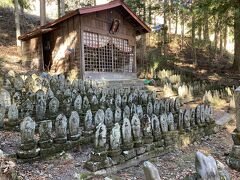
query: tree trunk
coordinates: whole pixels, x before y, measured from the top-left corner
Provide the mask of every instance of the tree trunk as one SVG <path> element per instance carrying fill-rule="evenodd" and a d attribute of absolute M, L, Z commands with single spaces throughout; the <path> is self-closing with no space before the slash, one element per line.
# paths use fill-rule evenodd
<path fill-rule="evenodd" d="M 171 42 L 171 29 L 172 29 L 171 27 L 172 23 L 171 22 L 172 18 L 171 20 L 172 10 L 172 0 L 169 0 L 169 4 L 168 17 L 168 38 Z"/>
<path fill-rule="evenodd" d="M 182 15 L 181 26 L 181 51 L 183 49 L 184 43 L 184 15 L 182 11 Z"/>
<path fill-rule="evenodd" d="M 205 43 L 208 44 L 209 44 L 210 41 L 209 36 L 209 26 L 208 15 L 206 12 L 205 14 L 204 21 L 205 19 L 204 26 L 204 33 L 203 34 Z"/>
<path fill-rule="evenodd" d="M 65 15 L 65 1 L 63 0 L 57 0 L 58 6 L 58 17 L 61 17 Z"/>
<path fill-rule="evenodd" d="M 148 9 L 148 23 L 151 24 L 152 24 L 152 4 L 151 0 L 149 0 Z"/>
<path fill-rule="evenodd" d="M 166 15 L 167 5 L 167 0 L 164 0 L 164 25 L 163 29 L 164 27 L 163 32 L 163 49 L 164 57 L 166 57 L 167 53 L 167 19 Z"/>
<path fill-rule="evenodd" d="M 18 52 L 20 52 L 21 42 L 22 41 L 18 40 L 18 38 L 21 34 L 20 23 L 19 8 L 19 4 L 18 0 L 14 0 L 15 15 L 15 19 L 16 33 L 16 43 L 18 48 Z"/>
<path fill-rule="evenodd" d="M 196 47 L 195 38 L 196 38 L 195 35 L 196 24 L 195 19 L 195 15 L 192 11 L 192 58 L 193 62 L 195 65 L 196 67 L 198 65 L 196 55 L 196 48 L 195 45 Z"/>
<path fill-rule="evenodd" d="M 65 14 L 65 4 L 64 0 L 62 0 L 60 1 L 61 7 L 61 16 L 64 16 Z"/>
<path fill-rule="evenodd" d="M 202 26 L 200 24 L 198 27 L 198 38 L 200 42 L 202 39 Z"/>
<path fill-rule="evenodd" d="M 214 35 L 214 47 L 215 53 L 214 51 L 215 54 L 215 58 L 217 54 L 217 52 L 219 41 L 219 20 L 218 16 L 215 24 Z"/>
<path fill-rule="evenodd" d="M 57 0 L 58 4 L 58 16 L 59 18 L 65 15 L 65 1 L 63 0 Z"/>
<path fill-rule="evenodd" d="M 40 0 L 40 25 L 42 26 L 46 24 L 46 5 L 45 0 Z"/>
<path fill-rule="evenodd" d="M 227 38 L 228 28 L 227 24 L 226 24 L 223 30 L 223 47 L 225 52 L 227 50 L 226 46 L 227 48 Z"/>
<path fill-rule="evenodd" d="M 234 49 L 234 59 L 233 68 L 239 72 L 240 72 L 240 5 L 238 5 L 235 10 L 234 19 L 234 44 L 235 42 Z"/>
<path fill-rule="evenodd" d="M 62 0 L 57 0 L 57 4 L 58 12 L 58 18 L 62 17 L 61 16 L 61 8 L 60 1 Z"/>
<path fill-rule="evenodd" d="M 175 24 L 175 39 L 177 37 L 178 25 L 178 8 L 176 11 Z"/>
<path fill-rule="evenodd" d="M 199 24 L 197 29 L 198 33 L 197 31 L 198 35 L 198 47 L 200 47 L 202 39 L 202 26 L 203 25 Z"/>
<path fill-rule="evenodd" d="M 147 14 L 148 18 L 148 22 L 151 26 L 152 24 L 152 1 L 150 0 L 148 0 L 148 5 L 147 3 L 148 9 L 148 16 Z M 146 39 L 147 39 L 147 42 L 146 42 L 148 46 L 150 43 L 150 39 L 151 35 L 149 32 L 148 35 Z M 146 4 L 145 5 L 146 7 Z"/>
<path fill-rule="evenodd" d="M 219 48 L 220 54 L 219 52 L 220 56 L 219 58 L 222 59 L 223 57 L 223 30 L 221 30 L 220 33 L 220 43 Z"/>
<path fill-rule="evenodd" d="M 143 64 L 145 64 L 146 52 L 146 34 L 143 34 L 142 37 L 142 43 L 141 41 L 142 45 L 142 58 L 141 56 Z M 146 21 L 146 6 L 144 1 L 143 14 L 143 20 Z"/>

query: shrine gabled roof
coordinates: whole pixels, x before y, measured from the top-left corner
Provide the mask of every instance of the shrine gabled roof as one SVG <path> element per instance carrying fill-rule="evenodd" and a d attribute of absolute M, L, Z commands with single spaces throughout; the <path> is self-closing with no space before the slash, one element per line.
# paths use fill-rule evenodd
<path fill-rule="evenodd" d="M 138 35 L 150 32 L 151 28 L 134 13 L 123 1 L 124 0 L 115 0 L 105 4 L 88 7 L 79 8 L 75 10 L 70 12 L 63 16 L 53 21 L 48 23 L 45 25 L 39 27 L 32 31 L 22 35 L 17 38 L 20 40 L 26 41 L 25 40 L 33 38 L 50 31 L 54 29 L 53 27 L 58 24 L 76 15 L 81 15 L 88 14 L 105 10 L 110 9 L 117 8 L 121 11 L 122 11 L 126 18 L 129 20 L 131 19 L 132 25 L 134 22 L 134 26 L 136 29 L 136 34 Z"/>

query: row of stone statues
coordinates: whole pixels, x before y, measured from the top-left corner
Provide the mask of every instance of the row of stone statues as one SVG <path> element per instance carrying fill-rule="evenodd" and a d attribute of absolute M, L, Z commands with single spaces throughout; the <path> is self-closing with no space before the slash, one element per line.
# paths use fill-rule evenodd
<path fill-rule="evenodd" d="M 106 134 L 108 129 L 112 129 L 112 142 L 119 142 L 114 138 L 119 136 L 119 132 L 114 130 L 121 130 L 120 137 L 123 136 L 121 142 L 129 143 L 133 140 L 138 143 L 156 141 L 160 139 L 162 134 L 171 131 L 189 131 L 201 125 L 204 125 L 208 123 L 212 123 L 212 111 L 210 106 L 199 105 L 194 109 L 186 109 L 184 110 L 180 109 L 175 115 L 171 112 L 167 113 L 163 113 L 159 115 L 151 113 L 144 114 L 141 105 L 138 105 L 132 112 L 127 105 L 123 111 L 117 107 L 114 114 L 110 107 L 105 110 L 101 109 L 98 109 L 93 117 L 91 109 L 88 110 L 83 120 L 80 120 L 80 117 L 77 111 L 72 111 L 68 119 L 64 114 L 59 114 L 54 121 L 50 120 L 44 120 L 39 122 L 38 129 L 40 139 L 36 143 L 34 136 L 35 136 L 36 122 L 29 116 L 25 117 L 20 126 L 20 129 L 22 137 L 22 145 L 27 144 L 28 145 L 30 140 L 41 148 L 49 147 L 53 139 L 55 143 L 60 144 L 65 143 L 69 140 L 75 141 L 79 139 L 82 134 L 84 139 L 87 136 L 92 135 L 95 131 L 95 145 L 102 148 L 106 147 Z M 111 143 L 110 147 L 117 146 Z M 143 136 L 145 140 L 141 140 Z M 55 136 L 52 135 L 54 131 Z"/>
<path fill-rule="evenodd" d="M 19 153 L 18 151 L 18 156 L 23 159 L 35 158 L 40 155 L 40 152 L 43 156 L 45 155 L 55 153 L 52 151 L 59 151 L 52 147 L 53 143 L 63 145 L 61 144 L 66 144 L 67 140 L 74 141 L 79 140 L 80 136 L 80 119 L 78 114 L 76 111 L 72 111 L 69 119 L 63 114 L 59 114 L 53 124 L 52 120 L 45 120 L 40 122 L 38 129 L 39 136 L 39 140 L 36 140 L 36 134 L 35 132 L 36 128 L 36 124 L 34 120 L 29 116 L 24 118 L 20 125 L 21 141 L 21 145 Z M 52 130 L 54 126 L 54 131 Z M 64 149 L 59 150 L 65 150 Z"/>
<path fill-rule="evenodd" d="M 24 113 L 23 117 L 31 116 L 35 115 L 34 121 L 40 122 L 45 119 L 55 120 L 55 119 L 59 113 L 64 113 L 64 111 L 69 118 L 71 111 L 75 111 L 82 117 L 89 117 L 92 112 L 95 114 L 95 124 L 100 121 L 98 117 L 104 117 L 104 109 L 106 116 L 106 125 L 113 123 L 113 118 L 115 122 L 120 122 L 118 121 L 123 117 L 131 118 L 135 112 L 141 117 L 145 113 L 151 116 L 153 113 L 157 115 L 161 114 L 165 112 L 166 113 L 172 112 L 173 114 L 177 114 L 180 110 L 181 105 L 178 99 L 173 99 L 157 100 L 156 98 L 153 104 L 150 100 L 145 106 L 139 105 L 135 105 L 133 102 L 130 107 L 127 105 L 119 107 L 117 103 L 113 106 L 109 106 L 108 108 L 102 108 L 99 104 L 91 105 L 89 104 L 86 96 L 85 97 L 86 100 L 82 100 L 81 95 L 78 95 L 75 100 L 73 106 L 70 106 L 66 112 L 67 106 L 64 106 L 62 111 L 60 108 L 60 103 L 58 99 L 54 97 L 49 101 L 47 110 L 47 104 L 44 99 L 44 95 L 43 91 L 38 91 L 37 96 L 38 100 L 35 106 L 35 114 L 33 112 L 33 105 L 29 99 L 27 105 L 23 107 L 26 108 L 22 108 L 20 113 Z M 16 105 L 14 104 L 9 106 L 7 116 L 8 120 L 4 123 L 8 126 L 16 126 L 20 123 L 19 119 L 19 111 Z M 3 121 L 6 110 L 2 105 L 1 108 L 1 114 L 0 121 L 3 127 Z M 95 110 L 100 107 L 101 109 Z M 201 111 L 203 112 L 200 108 L 199 112 Z M 190 114 L 194 117 L 195 115 Z M 84 116 L 81 115 L 84 113 Z M 204 109 L 203 105 L 202 109 Z"/>
<path fill-rule="evenodd" d="M 187 136 L 190 143 L 200 137 L 212 133 L 215 126 L 215 124 L 212 118 L 212 114 L 211 107 L 202 105 L 198 105 L 195 109 L 191 110 L 190 109 L 180 110 L 176 117 L 171 113 L 164 113 L 158 116 L 154 114 L 151 115 L 145 114 L 141 117 L 136 113 L 130 118 L 124 117 L 121 122 L 114 122 L 116 123 L 109 127 L 104 119 L 96 125 L 96 128 L 94 140 L 94 148 L 91 155 L 91 159 L 86 163 L 86 167 L 91 170 L 95 171 L 122 163 L 147 152 L 156 150 L 161 147 L 165 149 L 169 147 L 173 148 L 173 149 L 183 145 L 186 140 L 182 140 Z"/>
<path fill-rule="evenodd" d="M 187 141 L 183 139 L 186 135 L 191 143 L 195 139 L 211 132 L 213 126 L 212 110 L 210 106 L 204 105 L 199 105 L 193 109 L 183 109 L 180 100 L 177 98 L 158 99 L 156 92 L 151 92 L 141 89 L 110 87 L 100 87 L 98 83 L 94 81 L 84 81 L 77 79 L 71 81 L 62 75 L 56 76 L 50 76 L 46 73 L 39 76 L 35 75 L 27 76 L 11 76 L 5 80 L 5 90 L 1 90 L 0 97 L 4 100 L 0 102 L 0 127 L 20 127 L 21 137 L 21 146 L 17 154 L 20 159 L 29 159 L 47 156 L 63 150 L 68 150 L 83 144 L 89 144 L 94 143 L 94 148 L 92 152 L 91 158 L 85 165 L 92 170 L 96 170 L 125 162 L 139 155 L 157 150 L 166 152 L 170 146 L 172 150 Z"/>
<path fill-rule="evenodd" d="M 235 108 L 234 105 L 234 93 L 233 93 L 235 88 L 213 82 L 210 82 L 206 80 L 196 79 L 198 78 L 193 78 L 193 75 L 188 76 L 190 75 L 188 73 L 174 70 L 170 70 L 162 69 L 163 70 L 159 70 L 156 74 L 156 82 L 161 86 L 159 87 L 163 87 L 163 93 L 165 97 L 176 96 L 177 96 L 185 101 L 191 101 L 195 98 L 193 97 L 197 97 L 201 96 L 203 101 L 203 102 L 208 103 L 215 105 L 222 104 L 230 101 L 230 108 Z"/>
<path fill-rule="evenodd" d="M 76 110 L 80 116 L 84 116 L 86 112 L 90 109 L 94 112 L 100 108 L 105 110 L 109 108 L 119 111 L 119 107 L 123 111 L 128 109 L 133 110 L 137 109 L 138 105 L 142 105 L 143 111 L 149 114 L 153 113 L 157 114 L 165 112 L 174 112 L 178 111 L 181 105 L 179 99 L 164 99 L 160 100 L 156 99 L 156 93 L 149 93 L 145 91 L 136 90 L 127 92 L 129 91 L 125 89 L 118 89 L 118 91 L 110 88 L 105 89 L 101 89 L 97 92 L 93 92 L 93 87 L 88 90 L 92 92 L 83 95 L 81 91 L 77 91 L 74 89 L 68 89 L 64 92 L 60 93 L 56 92 L 54 93 L 49 87 L 45 92 L 41 89 L 35 93 L 22 95 L 23 92 L 14 92 L 18 94 L 18 99 L 11 95 L 7 90 L 1 90 L 1 97 L 3 103 L 0 103 L 0 129 L 3 125 L 3 121 L 6 115 L 7 119 L 6 124 L 14 127 L 20 123 L 20 119 L 29 116 L 34 117 L 34 120 L 39 121 L 46 119 L 55 119 L 59 113 L 63 113 L 70 117 L 71 111 Z"/>

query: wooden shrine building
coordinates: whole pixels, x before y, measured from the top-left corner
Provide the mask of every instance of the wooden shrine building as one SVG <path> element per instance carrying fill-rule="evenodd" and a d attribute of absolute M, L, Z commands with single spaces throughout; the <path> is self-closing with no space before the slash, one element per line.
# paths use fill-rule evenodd
<path fill-rule="evenodd" d="M 151 29 L 138 17 L 131 10 L 122 0 L 115 0 L 106 4 L 89 7 L 81 8 L 71 12 L 56 20 L 34 30 L 19 37 L 22 43 L 22 52 L 24 63 L 28 67 L 42 71 L 49 71 L 56 74 L 76 71 L 80 78 L 87 79 L 104 79 L 108 80 L 127 79 L 131 79 L 136 78 L 136 36 L 142 34 L 150 32 Z"/>

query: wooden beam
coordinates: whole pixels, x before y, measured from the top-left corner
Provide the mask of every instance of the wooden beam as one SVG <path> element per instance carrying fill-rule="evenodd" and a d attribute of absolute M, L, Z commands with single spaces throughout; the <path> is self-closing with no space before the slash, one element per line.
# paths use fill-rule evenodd
<path fill-rule="evenodd" d="M 42 34 L 44 34 L 54 30 L 58 28 L 47 28 L 45 29 L 37 29 L 29 33 L 18 37 L 19 40 L 21 40 L 25 41 L 32 38 L 39 36 Z"/>

